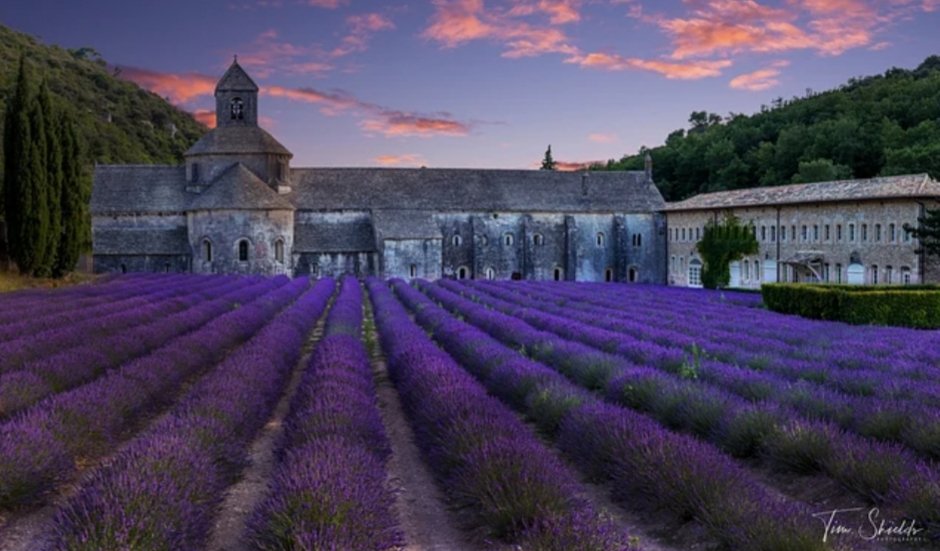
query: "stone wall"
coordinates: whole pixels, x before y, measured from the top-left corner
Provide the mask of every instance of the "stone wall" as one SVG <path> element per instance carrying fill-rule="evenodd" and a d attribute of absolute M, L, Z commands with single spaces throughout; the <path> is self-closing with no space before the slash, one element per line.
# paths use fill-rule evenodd
<path fill-rule="evenodd" d="M 295 276 L 308 275 L 316 277 L 337 277 L 348 274 L 363 277 L 373 276 L 378 274 L 376 254 L 372 252 L 322 252 L 318 253 L 304 252 L 295 254 L 293 263 Z"/>
<path fill-rule="evenodd" d="M 267 211 L 255 210 L 213 210 L 188 213 L 189 239 L 194 254 L 193 273 L 233 273 L 271 275 L 293 273 L 292 250 L 294 235 L 294 212 L 286 210 Z M 248 242 L 248 258 L 245 262 L 239 259 L 239 244 L 242 240 Z M 277 240 L 283 241 L 283 262 L 275 258 Z M 211 261 L 206 258 L 203 243 L 207 239 L 212 245 Z"/>
<path fill-rule="evenodd" d="M 186 255 L 105 255 L 95 254 L 93 258 L 93 272 L 98 273 L 129 273 L 138 272 L 161 273 L 188 273 L 190 269 L 190 257 Z"/>
<path fill-rule="evenodd" d="M 442 274 L 441 260 L 442 256 L 442 239 L 385 239 L 382 243 L 382 275 L 387 278 L 403 278 L 407 279 L 418 278 L 433 280 L 441 278 Z"/>

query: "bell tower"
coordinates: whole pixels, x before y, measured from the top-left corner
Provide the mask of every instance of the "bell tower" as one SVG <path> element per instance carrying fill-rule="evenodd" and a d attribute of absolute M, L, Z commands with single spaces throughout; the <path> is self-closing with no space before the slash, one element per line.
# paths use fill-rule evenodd
<path fill-rule="evenodd" d="M 258 96 L 259 88 L 238 63 L 236 55 L 232 64 L 217 84 L 215 91 L 217 122 L 217 127 L 244 126 L 258 126 Z"/>

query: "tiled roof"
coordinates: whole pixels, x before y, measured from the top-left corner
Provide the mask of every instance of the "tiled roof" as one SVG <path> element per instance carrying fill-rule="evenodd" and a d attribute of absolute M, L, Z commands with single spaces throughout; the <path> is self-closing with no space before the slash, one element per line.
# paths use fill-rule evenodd
<path fill-rule="evenodd" d="M 93 233 L 93 248 L 96 255 L 185 255 L 190 254 L 187 227 L 180 227 L 171 229 L 156 229 L 114 228 L 102 229 L 96 228 Z"/>
<path fill-rule="evenodd" d="M 388 239 L 442 239 L 440 228 L 433 218 L 431 211 L 403 210 L 376 210 L 372 212 L 377 240 Z"/>
<path fill-rule="evenodd" d="M 194 144 L 184 155 L 188 156 L 221 154 L 228 155 L 265 153 L 270 154 L 292 156 L 289 150 L 262 128 L 255 126 L 224 126 L 218 127 L 207 133 Z"/>
<path fill-rule="evenodd" d="M 294 252 L 318 252 L 322 253 L 339 252 L 368 252 L 376 250 L 372 224 L 367 217 L 352 221 L 325 221 L 317 223 L 296 224 L 294 237 L 293 248 Z"/>
<path fill-rule="evenodd" d="M 182 212 L 186 209 L 189 199 L 185 189 L 185 168 L 181 166 L 135 165 L 109 165 L 96 167 L 90 209 L 92 214 L 112 214 L 142 212 Z"/>
<path fill-rule="evenodd" d="M 238 209 L 249 210 L 269 210 L 274 209 L 293 210 L 292 204 L 272 189 L 241 163 L 236 163 L 225 170 L 211 183 L 210 187 L 194 198 L 186 210 Z"/>
<path fill-rule="evenodd" d="M 652 182 L 646 181 L 644 172 L 563 172 L 526 170 L 440 169 L 338 168 L 304 168 L 291 170 L 291 184 L 294 190 L 290 197 L 298 209 L 327 210 L 371 209 L 445 211 L 581 212 L 645 212 L 661 210 L 664 204 L 661 194 Z"/>
<path fill-rule="evenodd" d="M 224 90 L 229 91 L 246 91 L 257 92 L 259 89 L 257 85 L 238 63 L 235 60 L 217 84 L 216 91 Z"/>
<path fill-rule="evenodd" d="M 940 197 L 940 184 L 925 174 L 918 174 L 855 180 L 850 180 L 769 187 L 761 187 L 696 195 L 684 201 L 666 204 L 665 211 L 681 211 L 707 209 L 722 209 L 736 207 L 750 207 L 808 203 L 930 197 Z"/>

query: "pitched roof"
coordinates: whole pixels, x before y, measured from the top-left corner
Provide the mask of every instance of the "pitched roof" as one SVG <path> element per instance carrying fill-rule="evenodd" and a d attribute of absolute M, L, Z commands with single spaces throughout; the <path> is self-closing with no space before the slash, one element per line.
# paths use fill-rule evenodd
<path fill-rule="evenodd" d="M 940 184 L 925 174 L 918 174 L 864 179 L 753 188 L 696 195 L 684 201 L 666 204 L 665 211 L 678 211 L 708 209 L 722 209 L 736 207 L 761 206 L 808 203 L 927 197 L 940 197 Z"/>
<path fill-rule="evenodd" d="M 387 239 L 441 239 L 442 235 L 439 226 L 434 220 L 431 212 L 427 211 L 405 210 L 376 210 L 372 212 L 375 228 L 376 238 L 380 240 Z"/>
<path fill-rule="evenodd" d="M 256 126 L 240 126 L 220 126 L 202 136 L 184 155 L 189 156 L 211 154 L 256 154 L 261 153 L 292 156 L 291 152 L 266 131 Z"/>
<path fill-rule="evenodd" d="M 256 92 L 260 89 L 251 78 L 238 63 L 236 59 L 229 68 L 217 84 L 215 91 L 225 90 L 230 91 L 249 91 Z"/>
<path fill-rule="evenodd" d="M 375 241 L 372 224 L 368 218 L 363 218 L 351 221 L 326 221 L 314 223 L 295 224 L 293 248 L 294 252 L 369 252 L 375 250 Z"/>
<path fill-rule="evenodd" d="M 660 210 L 664 204 L 661 194 L 652 182 L 647 181 L 643 172 L 563 172 L 526 170 L 350 168 L 306 168 L 291 170 L 293 193 L 289 196 L 297 208 L 315 210 L 371 209 L 453 211 L 618 212 L 644 212 Z"/>
<path fill-rule="evenodd" d="M 293 210 L 291 203 L 272 189 L 241 163 L 235 163 L 225 170 L 210 184 L 209 188 L 192 200 L 187 210 L 237 209 L 248 210 L 267 210 L 274 209 Z"/>
<path fill-rule="evenodd" d="M 95 168 L 94 179 L 90 209 L 92 214 L 113 214 L 139 212 L 182 212 L 186 209 L 189 199 L 185 190 L 185 168 L 180 166 L 140 165 L 100 165 Z"/>
<path fill-rule="evenodd" d="M 96 255 L 181 255 L 190 254 L 190 248 L 188 240 L 188 232 L 186 226 L 172 229 L 95 228 L 93 235 L 93 250 Z"/>

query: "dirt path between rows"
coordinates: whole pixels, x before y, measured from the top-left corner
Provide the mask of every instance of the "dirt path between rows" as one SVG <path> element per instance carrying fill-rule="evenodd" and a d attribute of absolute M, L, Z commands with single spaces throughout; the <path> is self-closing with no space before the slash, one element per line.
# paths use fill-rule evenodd
<path fill-rule="evenodd" d="M 248 517 L 267 495 L 269 482 L 277 462 L 275 455 L 276 447 L 284 431 L 284 420 L 289 411 L 290 403 L 297 391 L 316 345 L 323 336 L 328 312 L 336 295 L 333 296 L 304 345 L 303 354 L 293 370 L 288 384 L 271 417 L 250 447 L 249 456 L 249 466 L 243 471 L 241 479 L 229 488 L 221 505 L 206 547 L 206 551 L 247 551 L 252 548 L 246 538 L 246 522 Z"/>
<path fill-rule="evenodd" d="M 393 452 L 388 464 L 389 484 L 395 490 L 397 511 L 406 542 L 405 551 L 476 551 L 484 547 L 470 541 L 470 537 L 459 529 L 453 514 L 448 509 L 444 495 L 436 484 L 432 473 L 422 459 L 411 428 L 407 421 L 397 391 L 390 380 L 385 359 L 378 342 L 372 342 L 369 351 L 374 374 L 380 411 Z M 363 293 L 366 304 L 366 317 L 364 325 L 369 336 L 377 340 L 374 330 L 371 307 L 367 297 L 368 293 Z"/>

